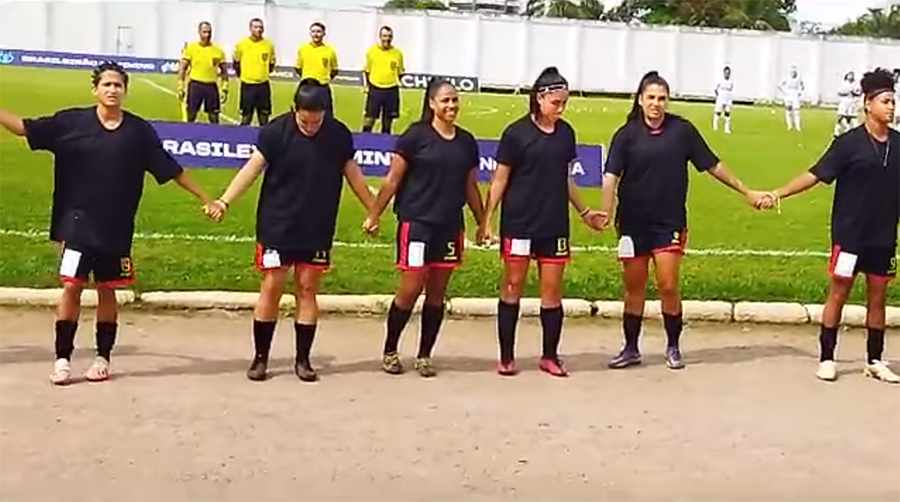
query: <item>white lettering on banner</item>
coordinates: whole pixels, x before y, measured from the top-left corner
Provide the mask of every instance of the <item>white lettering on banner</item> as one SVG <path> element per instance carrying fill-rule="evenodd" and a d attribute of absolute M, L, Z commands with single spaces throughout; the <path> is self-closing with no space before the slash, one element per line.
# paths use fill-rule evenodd
<path fill-rule="evenodd" d="M 19 59 L 24 63 L 47 65 L 72 66 L 85 67 L 95 67 L 101 64 L 99 60 L 85 57 L 79 58 L 64 58 L 53 56 L 35 56 L 27 54 L 22 54 Z M 127 70 L 133 70 L 156 71 L 156 64 L 152 63 L 129 61 L 119 61 L 120 65 Z"/>
<path fill-rule="evenodd" d="M 389 166 L 391 162 L 391 153 L 387 151 L 357 150 L 354 156 L 354 160 L 361 166 L 371 166 L 376 165 L 385 166 Z"/>
<path fill-rule="evenodd" d="M 570 175 L 575 176 L 585 176 L 586 172 L 582 165 L 580 161 L 576 160 L 571 166 Z"/>
<path fill-rule="evenodd" d="M 233 145 L 228 143 L 200 141 L 194 142 L 187 140 L 179 142 L 178 140 L 167 139 L 162 141 L 163 148 L 172 155 L 180 156 L 249 159 L 255 149 L 255 145 L 246 143 L 240 143 Z"/>
<path fill-rule="evenodd" d="M 495 159 L 491 157 L 480 157 L 479 170 L 492 172 L 496 169 L 497 163 Z"/>

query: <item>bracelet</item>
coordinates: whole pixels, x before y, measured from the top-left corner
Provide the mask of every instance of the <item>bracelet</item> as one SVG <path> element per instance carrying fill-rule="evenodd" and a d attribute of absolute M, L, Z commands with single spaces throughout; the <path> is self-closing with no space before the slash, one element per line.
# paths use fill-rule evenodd
<path fill-rule="evenodd" d="M 221 199 L 216 199 L 214 202 L 221 204 L 226 209 L 230 208 L 229 207 L 229 204 L 225 201 Z"/>
<path fill-rule="evenodd" d="M 585 207 L 585 209 L 579 212 L 579 216 L 582 217 L 583 217 L 590 213 L 591 210 L 590 207 Z"/>

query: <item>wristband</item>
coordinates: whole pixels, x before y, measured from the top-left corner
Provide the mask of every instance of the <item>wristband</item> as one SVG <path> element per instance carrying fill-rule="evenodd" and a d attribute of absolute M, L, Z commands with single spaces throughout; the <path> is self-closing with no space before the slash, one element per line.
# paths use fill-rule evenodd
<path fill-rule="evenodd" d="M 590 213 L 591 210 L 590 207 L 585 207 L 585 209 L 579 212 L 579 216 L 581 217 L 585 217 L 586 215 Z"/>
<path fill-rule="evenodd" d="M 229 208 L 229 204 L 225 201 L 221 199 L 216 199 L 214 202 L 218 203 L 222 205 L 223 205 L 226 210 Z"/>

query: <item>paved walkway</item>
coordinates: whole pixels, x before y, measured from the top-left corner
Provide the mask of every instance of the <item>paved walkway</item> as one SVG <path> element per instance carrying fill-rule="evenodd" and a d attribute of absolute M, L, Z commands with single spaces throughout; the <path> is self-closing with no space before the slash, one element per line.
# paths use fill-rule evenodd
<path fill-rule="evenodd" d="M 113 382 L 53 388 L 46 379 L 52 365 L 52 315 L 49 311 L 0 309 L 0 457 L 3 461 L 0 497 L 4 500 L 230 501 L 319 500 L 896 500 L 900 497 L 900 388 L 863 378 L 861 371 L 865 343 L 859 331 L 841 337 L 842 376 L 835 385 L 815 380 L 815 328 L 692 326 L 685 335 L 687 370 L 674 374 L 663 367 L 661 328 L 652 323 L 644 343 L 646 366 L 619 372 L 607 370 L 604 363 L 620 346 L 617 325 L 570 322 L 562 346 L 573 376 L 561 381 L 534 371 L 539 329 L 534 320 L 523 323 L 519 351 L 524 374 L 509 380 L 493 375 L 495 347 L 492 321 L 449 321 L 437 348 L 440 377 L 425 381 L 413 373 L 395 378 L 379 371 L 382 324 L 378 319 L 325 319 L 315 348 L 323 379 L 318 384 L 302 384 L 288 371 L 294 345 L 290 322 L 281 322 L 274 352 L 276 376 L 265 384 L 245 380 L 250 345 L 247 314 L 156 315 L 127 312 L 123 318 Z M 92 321 L 85 319 L 78 342 L 82 346 L 92 344 Z M 418 327 L 413 321 L 403 351 L 413 356 Z M 898 360 L 900 339 L 895 332 L 889 338 L 890 359 Z M 89 364 L 90 350 L 80 350 L 75 363 L 79 373 Z"/>

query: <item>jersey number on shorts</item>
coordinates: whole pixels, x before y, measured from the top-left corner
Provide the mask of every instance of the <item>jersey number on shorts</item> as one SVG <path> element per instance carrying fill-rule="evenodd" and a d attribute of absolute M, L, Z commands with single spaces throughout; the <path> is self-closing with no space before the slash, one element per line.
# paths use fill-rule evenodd
<path fill-rule="evenodd" d="M 328 261 L 328 255 L 327 251 L 316 251 L 312 261 L 316 263 L 323 263 Z"/>
<path fill-rule="evenodd" d="M 557 256 L 565 256 L 568 252 L 568 240 L 565 238 L 557 238 L 557 248 L 556 252 Z"/>
<path fill-rule="evenodd" d="M 447 253 L 444 260 L 457 260 L 457 247 L 456 242 L 451 241 L 447 243 Z"/>
<path fill-rule="evenodd" d="M 895 256 L 890 259 L 890 261 L 888 269 L 888 275 L 892 275 L 896 274 L 897 270 L 897 257 Z"/>
<path fill-rule="evenodd" d="M 129 257 L 125 257 L 120 259 L 120 266 L 121 272 L 123 276 L 127 276 L 131 274 L 132 270 L 132 262 Z"/>

